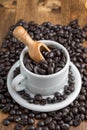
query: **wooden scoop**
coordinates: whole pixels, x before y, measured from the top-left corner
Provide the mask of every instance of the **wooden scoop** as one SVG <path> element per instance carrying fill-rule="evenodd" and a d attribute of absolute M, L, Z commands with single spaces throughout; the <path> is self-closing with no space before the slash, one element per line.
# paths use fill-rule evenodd
<path fill-rule="evenodd" d="M 18 28 L 17 26 L 13 32 L 14 36 L 24 43 L 26 46 L 27 44 L 28 50 L 29 55 L 34 61 L 39 62 L 42 60 L 45 60 L 42 54 L 41 53 L 42 50 L 48 50 L 46 51 L 50 52 L 50 49 L 44 44 L 40 42 L 34 41 L 33 41 L 27 32 L 22 26 L 18 26 Z"/>

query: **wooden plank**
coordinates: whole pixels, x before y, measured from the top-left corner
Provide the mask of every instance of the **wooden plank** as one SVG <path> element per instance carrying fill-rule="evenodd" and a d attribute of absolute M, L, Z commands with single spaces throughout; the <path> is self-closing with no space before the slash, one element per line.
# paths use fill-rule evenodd
<path fill-rule="evenodd" d="M 8 9 L 8 8 L 12 8 L 10 9 L 15 8 L 16 2 L 16 0 L 0 0 L 0 6 Z"/>
<path fill-rule="evenodd" d="M 1 2 L 0 0 L 0 45 L 2 42 L 2 40 L 7 32 L 9 25 L 10 27 L 13 23 L 14 25 L 15 17 L 15 3 L 11 1 L 10 3 L 10 0 L 9 1 L 8 3 L 2 0 Z"/>
<path fill-rule="evenodd" d="M 34 0 L 36 1 L 29 0 L 25 0 L 24 2 L 21 0 L 16 1 L 18 2 L 17 8 L 16 11 L 16 21 L 17 23 L 18 19 L 25 19 L 27 21 L 33 20 L 38 23 L 41 23 L 45 21 L 50 21 L 55 24 L 68 24 L 70 20 L 72 20 L 76 18 L 80 19 L 79 20 L 81 25 L 83 25 L 87 23 L 87 10 L 85 8 L 85 4 L 86 0 L 61 0 L 61 3 L 60 0 L 53 0 L 55 1 L 49 0 Z M 48 1 L 50 2 L 47 2 Z"/>
<path fill-rule="evenodd" d="M 52 4 L 46 2 L 46 4 L 44 0 L 42 3 L 42 0 L 34 0 L 36 1 L 29 0 L 25 0 L 25 2 L 22 2 L 22 0 L 18 0 L 18 5 L 16 11 L 16 21 L 17 23 L 18 19 L 25 19 L 27 21 L 33 20 L 38 23 L 42 23 L 44 21 L 51 21 L 53 23 L 61 23 L 60 19 L 61 20 L 60 16 L 61 14 L 60 15 L 61 9 L 57 7 L 59 7 L 59 5 L 58 3 L 60 2 L 57 2 L 59 0 L 56 0 L 56 2 L 55 1 L 55 0 L 53 1 Z M 55 8 L 54 6 L 55 4 Z"/>
<path fill-rule="evenodd" d="M 80 25 L 85 26 L 83 25 L 87 24 L 87 10 L 85 8 L 85 4 L 86 0 L 70 0 L 71 5 L 70 3 L 69 6 L 70 4 L 70 21 L 75 19 L 78 18 Z"/>

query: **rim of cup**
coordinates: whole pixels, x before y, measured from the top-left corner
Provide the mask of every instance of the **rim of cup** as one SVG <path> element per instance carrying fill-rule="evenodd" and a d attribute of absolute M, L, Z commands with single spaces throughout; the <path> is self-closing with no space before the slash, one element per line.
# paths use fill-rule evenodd
<path fill-rule="evenodd" d="M 65 54 L 66 52 L 66 58 L 67 58 L 65 66 L 59 71 L 55 73 L 47 75 L 42 75 L 36 74 L 28 70 L 25 66 L 23 62 L 24 56 L 27 51 L 28 53 L 28 47 L 25 47 L 22 51 L 20 55 L 20 63 L 25 70 L 26 71 L 33 76 L 42 78 L 46 78 L 49 77 L 50 78 L 60 74 L 68 67 L 70 62 L 70 58 L 69 54 L 67 50 L 64 46 L 57 42 L 50 40 L 41 40 L 37 42 L 44 42 L 44 44 L 47 43 L 51 43 L 49 44 L 45 44 L 48 45 L 52 45 L 56 46 L 58 44 L 60 47 L 64 52 Z"/>

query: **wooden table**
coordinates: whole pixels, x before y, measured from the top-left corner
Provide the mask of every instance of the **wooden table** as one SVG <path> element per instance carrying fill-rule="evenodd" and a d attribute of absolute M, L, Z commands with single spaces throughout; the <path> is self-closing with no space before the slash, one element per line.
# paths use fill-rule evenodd
<path fill-rule="evenodd" d="M 78 18 L 79 20 L 80 25 L 83 26 L 86 24 L 87 24 L 87 9 L 85 9 L 85 3 L 87 0 L 0 0 L 0 44 L 1 44 L 4 37 L 7 32 L 9 26 L 16 23 L 19 19 L 25 19 L 27 21 L 33 20 L 39 24 L 45 21 L 49 21 L 53 23 L 54 24 L 60 24 L 65 25 L 69 23 L 69 21 L 74 20 L 72 19 Z M 87 122 L 83 122 L 79 127 L 73 127 L 69 130 L 87 130 Z M 13 124 L 7 127 L 2 126 L 1 122 L 0 125 L 0 130 L 13 130 Z M 0 123 L 4 118 L 8 115 L 6 115 L 1 112 L 0 113 Z"/>

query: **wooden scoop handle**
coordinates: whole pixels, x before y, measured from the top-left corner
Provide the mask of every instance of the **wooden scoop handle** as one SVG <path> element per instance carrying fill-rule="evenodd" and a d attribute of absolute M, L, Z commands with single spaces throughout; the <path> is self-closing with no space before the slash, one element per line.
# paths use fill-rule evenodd
<path fill-rule="evenodd" d="M 28 47 L 31 46 L 32 42 L 33 44 L 34 42 L 31 38 L 27 32 L 22 26 L 19 26 L 15 28 L 13 32 L 14 36 L 24 43 L 24 44 L 28 46 Z"/>

